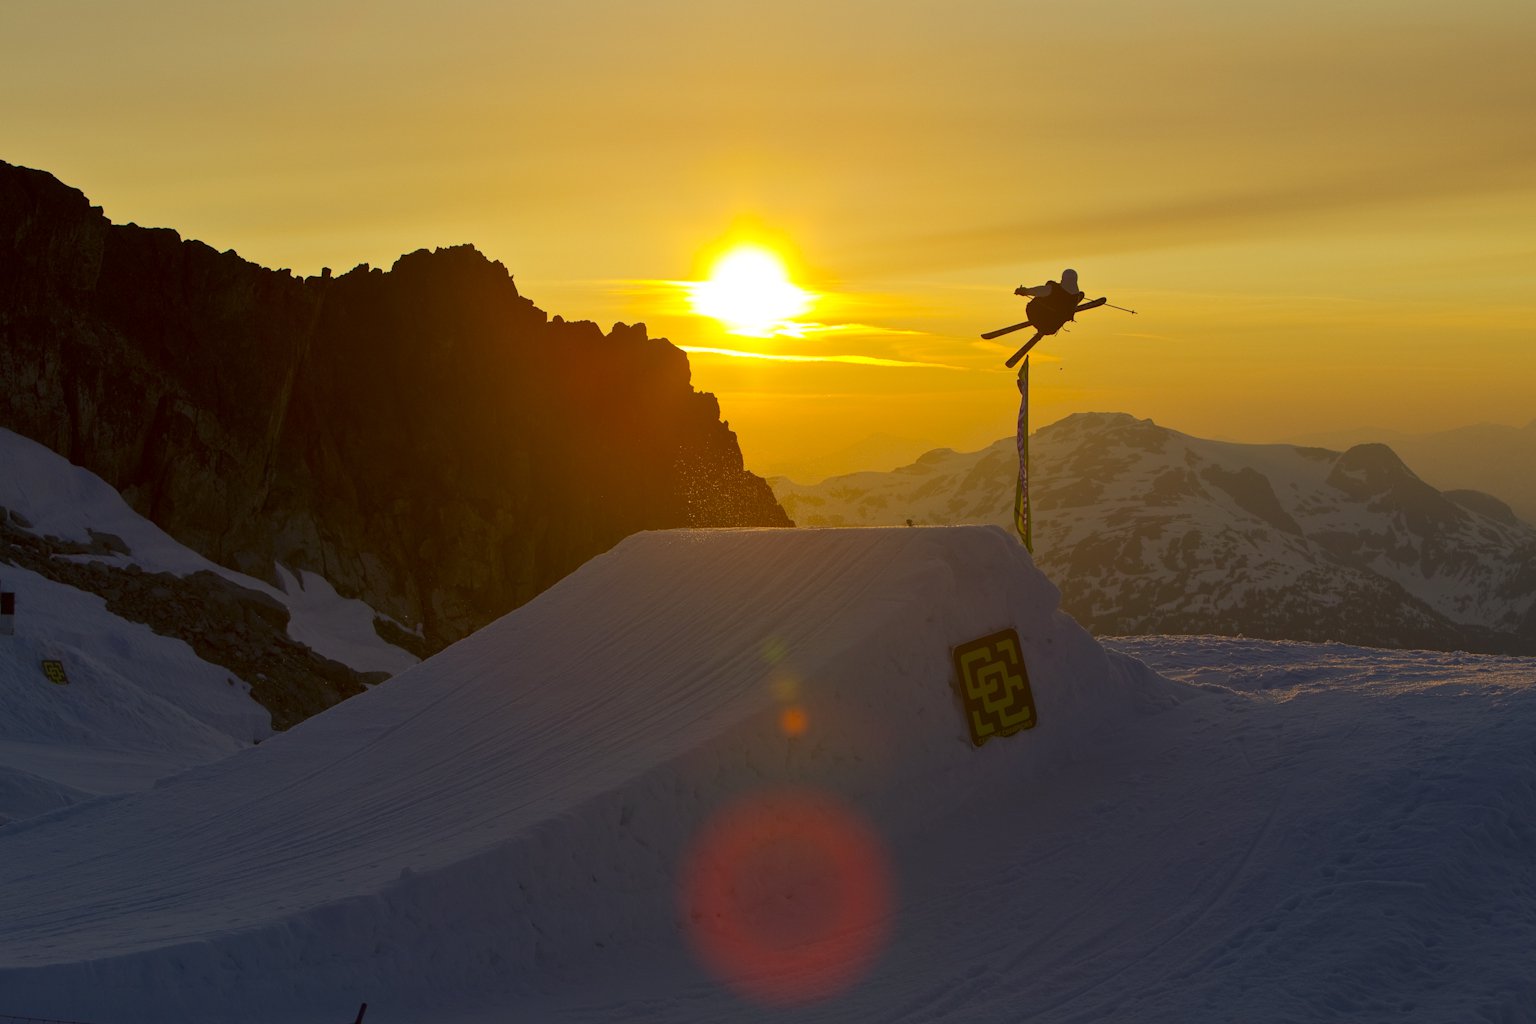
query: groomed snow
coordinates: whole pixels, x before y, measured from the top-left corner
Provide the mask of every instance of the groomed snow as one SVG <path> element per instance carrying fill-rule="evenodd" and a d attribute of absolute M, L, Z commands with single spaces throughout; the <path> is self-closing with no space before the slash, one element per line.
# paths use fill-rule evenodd
<path fill-rule="evenodd" d="M 124 1022 L 192 1013 L 233 1020 L 330 1020 L 367 998 L 385 1019 L 431 1019 L 469 999 L 518 1002 L 589 990 L 589 979 L 642 968 L 656 954 L 691 987 L 705 980 L 678 943 L 677 865 L 692 834 L 730 798 L 788 782 L 836 795 L 876 825 L 900 870 L 902 847 L 970 800 L 997 814 L 975 773 L 1022 783 L 1063 765 L 1108 728 L 1174 702 L 1175 688 L 1128 660 L 1108 655 L 1055 608 L 1057 595 L 1013 540 L 996 528 L 937 530 L 671 532 L 633 537 L 528 605 L 410 671 L 246 752 L 179 777 L 158 790 L 0 830 L 0 988 L 21 1012 Z M 1014 625 L 1024 640 L 1043 726 L 1023 737 L 972 749 L 950 689 L 950 646 Z M 786 696 L 805 709 L 810 725 L 804 737 L 789 740 L 778 725 Z"/>
<path fill-rule="evenodd" d="M 922 529 L 675 532 L 635 536 L 518 611 L 410 671 L 259 746 L 146 793 L 90 803 L 0 831 L 0 1012 L 119 1024 L 166 1020 L 345 1022 L 366 999 L 369 1024 L 539 1022 L 1464 1021 L 1536 1018 L 1531 952 L 1536 939 L 1536 661 L 1195 638 L 1114 641 L 1182 684 L 1097 644 L 1056 609 L 1056 593 L 1013 539 L 996 527 Z M 863 824 L 890 875 L 889 915 L 835 936 L 834 955 L 877 939 L 872 959 L 826 999 L 788 1008 L 745 995 L 697 957 L 697 880 L 698 844 L 747 801 L 791 785 Z M 973 749 L 950 689 L 950 647 L 1012 625 L 1022 636 L 1039 714 L 1038 728 Z M 838 891 L 762 888 L 746 874 L 735 880 L 760 915 L 809 892 L 836 906 Z M 780 727 L 786 701 L 805 709 L 806 732 L 792 739 Z"/>

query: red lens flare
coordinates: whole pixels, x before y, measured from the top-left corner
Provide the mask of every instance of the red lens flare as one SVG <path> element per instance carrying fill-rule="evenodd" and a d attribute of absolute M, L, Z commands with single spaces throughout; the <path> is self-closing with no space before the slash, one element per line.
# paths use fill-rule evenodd
<path fill-rule="evenodd" d="M 798 738 L 805 734 L 809 725 L 809 718 L 804 708 L 798 705 L 793 705 L 781 710 L 779 722 L 782 733 L 791 738 Z"/>
<path fill-rule="evenodd" d="M 787 790 L 754 795 L 726 808 L 705 825 L 691 847 L 682 876 L 682 909 L 688 938 L 701 961 L 735 992 L 766 1004 L 789 1006 L 822 1000 L 846 990 L 866 973 L 887 938 L 891 917 L 890 874 L 878 837 L 855 813 L 827 796 L 809 791 Z"/>

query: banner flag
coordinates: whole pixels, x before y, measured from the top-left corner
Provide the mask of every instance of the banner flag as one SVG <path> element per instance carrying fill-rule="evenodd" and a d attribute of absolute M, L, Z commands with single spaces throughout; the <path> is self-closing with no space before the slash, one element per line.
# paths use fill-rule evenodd
<path fill-rule="evenodd" d="M 1026 549 L 1033 553 L 1032 542 L 1032 527 L 1028 491 L 1028 406 L 1029 360 L 1027 355 L 1021 365 L 1018 377 L 1018 385 L 1021 397 L 1017 428 L 1017 445 L 1019 465 L 1014 512 L 1015 527 Z"/>

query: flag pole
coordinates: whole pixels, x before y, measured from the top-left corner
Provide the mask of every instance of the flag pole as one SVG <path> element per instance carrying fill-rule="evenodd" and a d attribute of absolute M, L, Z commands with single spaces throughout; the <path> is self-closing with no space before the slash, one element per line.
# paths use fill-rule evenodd
<path fill-rule="evenodd" d="M 1021 397 L 1017 428 L 1017 447 L 1019 458 L 1019 467 L 1014 514 L 1016 529 L 1024 546 L 1032 555 L 1032 518 L 1030 511 L 1028 488 L 1029 463 L 1028 440 L 1029 433 L 1028 412 L 1029 359 L 1027 355 L 1021 363 L 1018 373 L 1018 385 Z"/>

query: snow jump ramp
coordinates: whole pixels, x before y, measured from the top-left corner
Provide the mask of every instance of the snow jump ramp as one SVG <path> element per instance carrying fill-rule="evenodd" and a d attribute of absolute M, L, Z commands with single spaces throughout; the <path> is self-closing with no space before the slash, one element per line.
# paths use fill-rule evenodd
<path fill-rule="evenodd" d="M 105 798 L 0 830 L 0 1012 L 114 1024 L 170 1020 L 342 1022 L 366 999 L 372 1021 L 602 1019 L 600 1011 L 555 1013 L 601 991 L 615 1020 L 651 1005 L 656 1020 L 744 1018 L 795 989 L 748 990 L 718 977 L 690 926 L 699 835 L 756 794 L 808 794 L 815 807 L 845 810 L 890 881 L 868 927 L 921 963 L 922 937 L 902 934 L 903 906 L 928 872 L 964 870 L 940 857 L 934 837 L 959 828 L 971 854 L 986 843 L 986 821 L 1022 813 L 1030 791 L 1137 719 L 1179 701 L 1182 690 L 1135 661 L 1106 651 L 1058 608 L 1058 593 L 1015 540 L 997 527 L 657 532 L 633 536 L 530 603 L 394 679 L 254 748 L 132 796 Z M 976 747 L 955 689 L 954 647 L 1011 628 L 1021 640 L 1038 726 Z"/>

